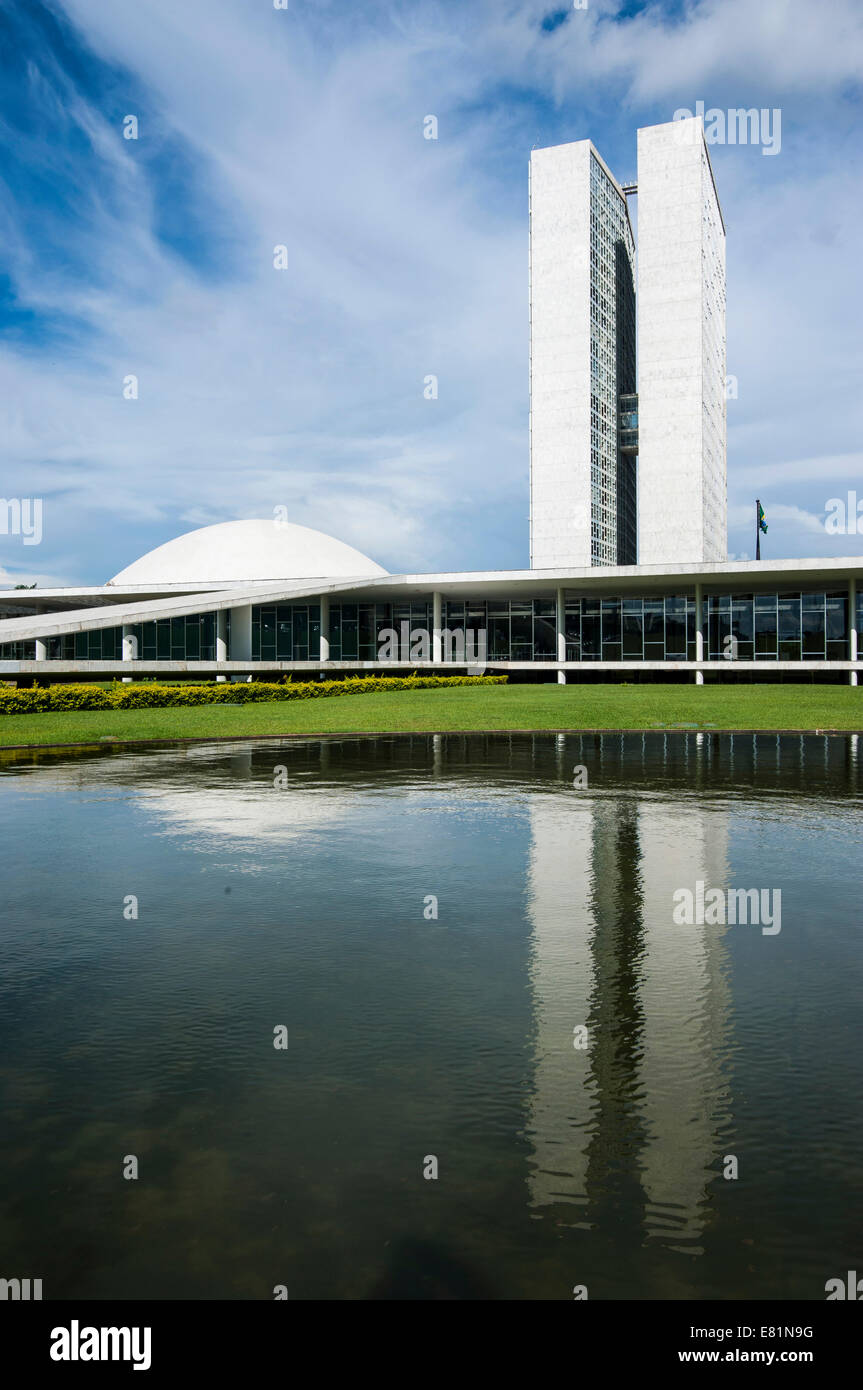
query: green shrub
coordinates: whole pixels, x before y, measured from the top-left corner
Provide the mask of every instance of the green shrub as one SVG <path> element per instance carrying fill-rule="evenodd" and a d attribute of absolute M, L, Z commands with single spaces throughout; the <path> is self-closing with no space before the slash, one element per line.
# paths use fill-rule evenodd
<path fill-rule="evenodd" d="M 132 684 L 117 683 L 107 689 L 94 684 L 55 684 L 49 687 L 22 689 L 0 686 L 0 715 L 99 709 L 132 709 L 194 706 L 215 703 L 240 704 L 259 702 L 306 699 L 355 694 L 397 692 L 429 688 L 504 684 L 507 676 L 458 676 L 412 675 L 408 677 L 350 677 L 343 679 L 303 682 L 292 680 L 277 683 L 261 682 L 165 684 L 150 683 Z"/>

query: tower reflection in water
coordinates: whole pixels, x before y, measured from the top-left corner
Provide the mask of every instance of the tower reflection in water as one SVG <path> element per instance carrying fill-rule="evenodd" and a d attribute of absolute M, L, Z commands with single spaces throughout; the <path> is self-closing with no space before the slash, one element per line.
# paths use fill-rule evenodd
<path fill-rule="evenodd" d="M 650 732 L 640 735 L 473 734 L 221 744 L 134 752 L 117 748 L 0 753 L 0 821 L 7 853 L 3 1037 L 7 1124 L 0 1138 L 0 1211 L 10 1267 L 38 1268 L 64 1296 L 113 1297 L 121 1270 L 125 1296 L 259 1297 L 262 1269 L 301 1269 L 305 1297 L 569 1297 L 577 1280 L 596 1298 L 820 1298 L 830 1276 L 854 1268 L 863 1096 L 857 1036 L 861 974 L 858 892 L 847 854 L 860 838 L 859 738 Z M 780 937 L 673 923 L 673 893 L 700 880 L 715 888 L 779 885 L 789 907 Z M 140 1189 L 147 1217 L 130 1227 L 103 1154 L 127 1150 L 132 1132 L 158 1150 L 161 1174 Z M 291 1028 L 291 1068 L 274 1065 L 269 1029 L 285 1017 Z M 441 1185 L 425 1183 L 416 1158 L 443 1154 Z M 121 919 L 119 904 L 144 884 L 139 924 Z M 422 916 L 425 893 L 442 893 L 439 921 Z M 742 1181 L 723 1181 L 723 1157 L 738 1154 Z M 574 788 L 573 767 L 585 765 L 590 786 Z M 583 1025 L 589 1046 L 572 1047 Z"/>
<path fill-rule="evenodd" d="M 728 887 L 728 810 L 695 804 L 678 783 L 666 797 L 632 780 L 631 741 L 625 777 L 621 739 L 611 735 L 589 740 L 558 738 L 560 757 L 588 767 L 589 789 L 569 788 L 531 799 L 527 908 L 532 928 L 530 979 L 535 1011 L 536 1059 L 527 1133 L 533 1152 L 529 1178 L 530 1204 L 535 1209 L 558 1207 L 559 1224 L 602 1229 L 605 1241 L 632 1247 L 632 1215 L 640 1211 L 644 1239 L 697 1254 L 708 1214 L 708 1186 L 721 1177 L 724 1146 L 730 1135 L 730 1084 L 725 1070 L 730 1042 L 730 996 L 724 927 L 675 925 L 671 917 L 673 892 L 700 879 L 718 889 Z M 694 759 L 702 754 L 698 741 L 686 741 Z"/>

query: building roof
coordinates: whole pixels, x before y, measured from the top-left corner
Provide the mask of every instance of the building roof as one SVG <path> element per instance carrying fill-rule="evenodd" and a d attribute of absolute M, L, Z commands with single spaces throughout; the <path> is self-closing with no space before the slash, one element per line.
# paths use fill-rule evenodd
<path fill-rule="evenodd" d="M 272 519 L 231 521 L 202 528 L 184 534 L 152 550 L 115 575 L 109 582 L 111 586 L 210 584 L 214 585 L 307 579 L 381 577 L 388 573 L 379 565 L 349 545 L 319 531 L 299 525 Z"/>
<path fill-rule="evenodd" d="M 447 599 L 552 598 L 559 589 L 581 595 L 614 596 L 691 593 L 699 581 L 705 592 L 748 592 L 803 589 L 823 586 L 838 590 L 853 580 L 863 586 L 863 556 L 683 564 L 664 566 L 587 567 L 564 569 L 391 575 L 376 568 L 367 577 L 353 576 L 250 582 L 196 593 L 184 588 L 145 598 L 118 589 L 115 601 L 100 607 L 71 607 L 80 591 L 66 590 L 66 609 L 0 620 L 0 643 L 38 638 L 238 607 L 247 604 L 276 604 L 349 594 L 347 601 L 408 602 L 438 592 Z M 2 604 L 18 599 L 39 602 L 39 590 L 18 592 L 0 591 Z"/>

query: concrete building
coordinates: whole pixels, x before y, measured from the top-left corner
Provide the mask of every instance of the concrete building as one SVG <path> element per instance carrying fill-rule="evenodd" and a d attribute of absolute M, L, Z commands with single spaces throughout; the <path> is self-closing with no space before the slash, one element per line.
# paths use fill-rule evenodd
<path fill-rule="evenodd" d="M 623 191 L 590 141 L 584 141 L 532 152 L 530 163 L 530 385 L 531 567 L 544 569 L 568 565 L 633 564 L 636 559 L 636 497 L 634 456 L 619 445 L 620 395 L 635 393 L 635 320 L 634 241 Z"/>
<path fill-rule="evenodd" d="M 724 561 L 727 555 L 725 230 L 700 116 L 638 130 L 638 399 L 639 563 L 662 564 L 673 561 Z"/>
<path fill-rule="evenodd" d="M 619 184 L 589 140 L 532 151 L 530 163 L 530 376 L 531 566 L 540 567 L 719 561 L 726 559 L 726 345 L 725 232 L 700 116 L 638 130 L 636 184 Z M 637 294 L 634 241 L 626 200 L 638 192 Z"/>
<path fill-rule="evenodd" d="M 535 570 L 392 575 L 354 549 L 311 529 L 263 520 L 227 523 L 194 531 L 152 551 L 99 588 L 0 591 L 0 676 L 18 680 L 169 676 L 240 678 L 419 670 L 462 671 L 481 668 L 528 680 L 607 679 L 817 678 L 857 682 L 863 558 L 566 568 Z"/>

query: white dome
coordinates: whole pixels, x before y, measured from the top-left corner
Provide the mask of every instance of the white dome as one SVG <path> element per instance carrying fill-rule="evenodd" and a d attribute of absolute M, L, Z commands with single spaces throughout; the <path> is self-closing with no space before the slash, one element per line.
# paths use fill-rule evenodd
<path fill-rule="evenodd" d="M 337 578 L 359 578 L 385 576 L 387 571 L 351 546 L 316 530 L 299 525 L 268 520 L 243 520 L 217 524 L 186 533 L 152 550 L 118 573 L 108 583 L 116 585 L 134 585 L 231 584 L 247 582 Z"/>

